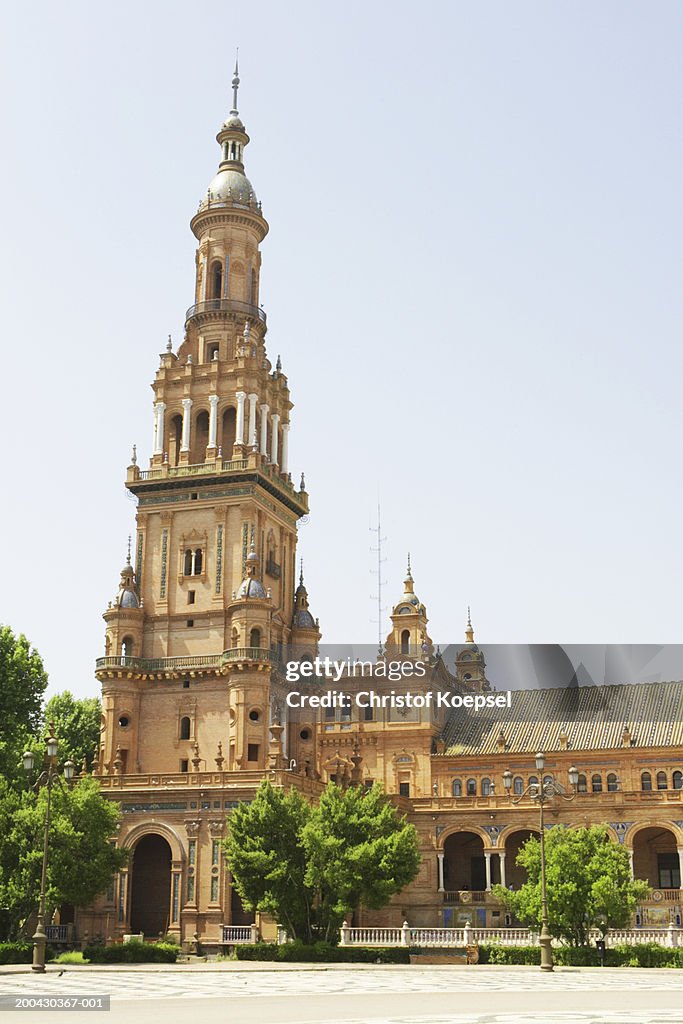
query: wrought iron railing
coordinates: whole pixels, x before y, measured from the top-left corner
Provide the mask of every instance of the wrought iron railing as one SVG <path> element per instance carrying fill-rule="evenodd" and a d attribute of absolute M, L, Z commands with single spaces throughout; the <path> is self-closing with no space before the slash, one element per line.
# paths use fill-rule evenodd
<path fill-rule="evenodd" d="M 264 310 L 253 304 L 229 298 L 214 298 L 199 302 L 188 308 L 186 312 L 186 321 L 194 316 L 213 311 L 221 311 L 239 313 L 256 318 L 265 324 L 267 319 Z"/>

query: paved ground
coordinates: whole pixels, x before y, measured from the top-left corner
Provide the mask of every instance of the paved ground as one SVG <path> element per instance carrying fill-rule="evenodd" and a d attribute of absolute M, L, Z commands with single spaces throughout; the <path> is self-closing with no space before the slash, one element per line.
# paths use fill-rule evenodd
<path fill-rule="evenodd" d="M 8 969 L 0 974 L 0 994 L 112 995 L 111 1012 L 95 1018 L 111 1024 L 157 1024 L 162 1016 L 169 1022 L 199 1020 L 204 1024 L 228 1021 L 232 1024 L 683 1024 L 683 970 L 560 969 L 548 976 L 533 968 L 475 967 L 374 967 L 320 966 L 298 969 L 287 966 L 227 964 L 182 968 L 67 968 L 61 976 L 55 968 L 42 978 Z M 17 1021 L 45 1023 L 47 1011 L 22 1011 Z M 85 1024 L 86 1012 L 60 1012 L 57 1021 Z"/>

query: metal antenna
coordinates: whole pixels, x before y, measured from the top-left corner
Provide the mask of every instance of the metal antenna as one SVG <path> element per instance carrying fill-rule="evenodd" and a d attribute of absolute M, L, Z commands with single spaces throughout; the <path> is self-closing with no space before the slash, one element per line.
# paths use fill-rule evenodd
<path fill-rule="evenodd" d="M 383 652 L 383 627 L 385 607 L 382 602 L 382 589 L 386 582 L 382 577 L 382 566 L 386 559 L 382 557 L 382 546 L 387 538 L 382 536 L 381 529 L 381 509 L 378 501 L 377 512 L 377 527 L 370 527 L 370 531 L 376 534 L 377 544 L 369 549 L 377 556 L 377 569 L 371 569 L 371 574 L 377 577 L 377 595 L 371 595 L 371 599 L 377 601 L 377 619 L 371 620 L 377 623 L 378 631 L 378 651 L 381 656 Z"/>

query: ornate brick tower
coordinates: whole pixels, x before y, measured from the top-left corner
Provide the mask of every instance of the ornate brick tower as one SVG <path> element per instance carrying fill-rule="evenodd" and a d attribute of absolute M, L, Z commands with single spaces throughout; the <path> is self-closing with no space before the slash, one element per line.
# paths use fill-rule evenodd
<path fill-rule="evenodd" d="M 279 357 L 273 369 L 265 348 L 266 316 L 259 301 L 260 246 L 269 228 L 243 165 L 249 137 L 237 111 L 238 75 L 235 67 L 233 109 L 217 135 L 221 153 L 220 165 L 190 224 L 198 241 L 194 303 L 187 311 L 184 340 L 175 353 L 170 338 L 152 386 L 154 393 L 154 440 L 149 469 L 141 469 L 134 453 L 125 484 L 138 501 L 134 562 L 129 553 L 117 595 L 105 613 L 107 649 L 96 665 L 104 699 L 100 753 L 95 769 L 105 790 L 127 789 L 135 802 L 123 805 L 125 816 L 120 840 L 134 851 L 131 895 L 124 872 L 117 898 L 118 929 L 186 933 L 209 926 L 197 903 L 200 855 L 204 834 L 200 812 L 216 809 L 209 855 L 214 861 L 203 887 L 214 921 L 231 921 L 230 902 L 214 841 L 224 828 L 227 788 L 232 799 L 249 794 L 234 791 L 250 782 L 252 793 L 265 769 L 286 767 L 298 754 L 299 732 L 286 721 L 283 690 L 274 670 L 296 627 L 299 641 L 317 642 L 317 625 L 297 620 L 303 598 L 295 599 L 296 525 L 309 508 L 307 492 L 293 488 L 288 465 L 288 435 L 292 405 Z M 170 888 L 154 901 L 158 911 L 145 910 L 146 870 L 166 856 L 157 849 L 146 862 L 140 837 L 169 844 Z M 161 800 L 159 790 L 174 791 L 175 800 Z M 205 799 L 208 786 L 216 788 L 210 801 Z"/>

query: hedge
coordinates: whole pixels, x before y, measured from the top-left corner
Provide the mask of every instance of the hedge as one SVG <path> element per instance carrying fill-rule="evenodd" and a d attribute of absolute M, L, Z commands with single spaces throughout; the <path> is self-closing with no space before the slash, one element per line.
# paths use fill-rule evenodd
<path fill-rule="evenodd" d="M 290 962 L 343 963 L 365 963 L 406 964 L 410 963 L 408 947 L 375 948 L 334 946 L 325 942 L 319 942 L 312 945 L 306 945 L 297 941 L 280 945 L 272 943 L 258 943 L 254 945 L 236 945 L 237 960 Z"/>
<path fill-rule="evenodd" d="M 654 943 L 633 945 L 618 945 L 605 951 L 605 967 L 683 967 L 683 948 L 664 947 Z M 479 963 L 540 966 L 540 946 L 505 946 L 491 944 L 479 946 Z M 578 947 L 559 946 L 553 948 L 553 961 L 560 966 L 600 966 L 601 962 L 597 950 L 594 946 Z"/>
<path fill-rule="evenodd" d="M 32 962 L 33 952 L 33 944 L 29 942 L 4 942 L 0 943 L 0 964 L 27 964 Z M 50 959 L 56 954 L 50 945 L 46 945 L 46 960 Z"/>
<path fill-rule="evenodd" d="M 146 943 L 134 940 L 129 942 L 107 946 L 94 944 L 86 947 L 83 951 L 84 959 L 96 964 L 121 963 L 175 963 L 180 952 L 180 948 L 170 943 Z"/>

